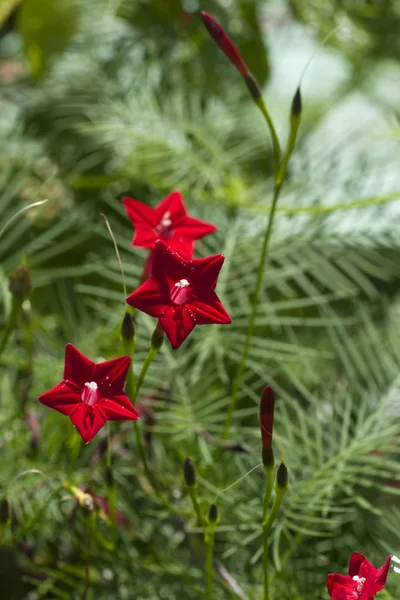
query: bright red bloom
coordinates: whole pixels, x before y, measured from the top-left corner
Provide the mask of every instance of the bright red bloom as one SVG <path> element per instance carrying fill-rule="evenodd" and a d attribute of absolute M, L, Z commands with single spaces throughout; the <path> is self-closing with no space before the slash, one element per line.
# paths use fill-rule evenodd
<path fill-rule="evenodd" d="M 249 73 L 249 70 L 238 49 L 216 20 L 207 13 L 202 11 L 201 15 L 205 26 L 208 32 L 238 71 L 245 79 Z"/>
<path fill-rule="evenodd" d="M 71 344 L 67 344 L 65 354 L 64 379 L 56 386 L 43 394 L 38 398 L 41 403 L 61 413 L 70 417 L 72 423 L 76 427 L 85 443 L 90 442 L 103 425 L 109 420 L 139 420 L 139 415 L 124 392 L 123 387 L 130 364 L 130 357 L 126 356 L 96 364 L 81 353 Z"/>
<path fill-rule="evenodd" d="M 373 600 L 374 595 L 378 592 L 384 589 L 391 560 L 391 556 L 389 556 L 384 565 L 377 569 L 361 554 L 356 551 L 351 557 L 347 576 L 334 573 L 327 576 L 327 586 L 329 594 L 333 600 Z"/>
<path fill-rule="evenodd" d="M 179 347 L 196 325 L 200 325 L 217 323 L 222 324 L 229 324 L 231 319 L 214 291 L 220 270 L 224 261 L 224 256 L 216 255 L 204 258 L 187 260 L 172 250 L 160 239 L 155 246 L 151 277 L 146 281 L 125 300 L 128 304 L 154 317 L 159 318 L 160 325 L 167 335 L 174 349 Z"/>
<path fill-rule="evenodd" d="M 274 407 L 275 403 L 274 398 L 274 393 L 272 387 L 266 386 L 263 390 L 260 405 L 259 417 L 261 430 L 262 444 L 263 449 L 270 449 L 272 445 L 272 438 L 274 418 Z"/>
<path fill-rule="evenodd" d="M 136 200 L 126 197 L 122 200 L 130 219 L 135 228 L 135 232 L 132 244 L 139 247 L 154 249 L 156 241 L 160 239 L 164 240 L 171 248 L 187 258 L 192 258 L 193 254 L 194 241 L 199 239 L 217 230 L 216 226 L 192 217 L 187 213 L 182 196 L 179 192 L 173 191 L 154 208 Z"/>

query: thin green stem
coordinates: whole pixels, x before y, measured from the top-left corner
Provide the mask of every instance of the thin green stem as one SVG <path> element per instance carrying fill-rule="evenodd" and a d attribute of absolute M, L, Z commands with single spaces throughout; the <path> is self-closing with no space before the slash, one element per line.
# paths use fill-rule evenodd
<path fill-rule="evenodd" d="M 4 328 L 3 333 L 0 340 L 0 356 L 3 351 L 12 332 L 15 329 L 22 304 L 22 300 L 16 300 L 13 296 L 12 301 L 11 310 Z"/>
<path fill-rule="evenodd" d="M 268 127 L 271 137 L 272 141 L 274 158 L 275 166 L 275 173 L 277 174 L 280 162 L 281 156 L 281 150 L 279 141 L 274 124 L 267 108 L 265 104 L 264 100 L 260 95 L 260 98 L 254 101 L 262 113 L 264 117 Z"/>
<path fill-rule="evenodd" d="M 107 425 L 107 446 L 106 463 L 107 467 L 111 469 L 111 434 L 110 423 L 108 420 Z"/>
<path fill-rule="evenodd" d="M 206 580 L 207 600 L 213 600 L 214 596 L 213 591 L 214 578 L 213 557 L 214 552 L 215 530 L 215 526 L 210 526 L 204 537 L 205 544 L 206 548 Z"/>
<path fill-rule="evenodd" d="M 110 424 L 111 423 L 107 422 L 107 444 L 106 467 L 106 478 L 107 496 L 109 507 L 109 515 L 111 523 L 112 537 L 112 546 L 115 547 L 116 539 L 116 486 L 114 480 L 112 469 L 111 442 L 111 431 Z"/>
<path fill-rule="evenodd" d="M 189 493 L 193 506 L 195 512 L 199 522 L 204 529 L 204 519 L 201 513 L 201 511 L 199 503 L 197 497 L 196 487 L 194 486 L 189 486 L 188 489 Z"/>
<path fill-rule="evenodd" d="M 271 236 L 276 207 L 281 187 L 276 185 L 274 191 L 273 199 L 267 225 L 265 232 L 257 274 L 256 286 L 254 291 L 248 329 L 239 364 L 233 384 L 231 401 L 227 412 L 227 416 L 222 435 L 222 439 L 226 439 L 228 435 L 234 413 L 238 400 L 238 395 L 242 378 L 246 364 L 250 347 L 251 340 L 254 333 L 259 299 L 264 273 L 265 266 L 268 254 L 268 247 Z"/>
<path fill-rule="evenodd" d="M 148 370 L 153 360 L 156 355 L 158 350 L 152 346 L 151 346 L 148 353 L 144 363 L 143 364 L 139 374 L 137 380 L 134 398 L 134 402 L 135 402 Z"/>
<path fill-rule="evenodd" d="M 264 593 L 263 600 L 269 600 L 270 596 L 269 591 L 269 584 L 268 561 L 269 557 L 268 552 L 269 529 L 263 526 L 263 561 L 264 583 Z M 274 466 L 266 468 L 266 486 L 264 498 L 262 520 L 263 525 L 266 520 L 267 513 L 272 493 L 273 487 L 274 470 Z"/>
<path fill-rule="evenodd" d="M 284 496 L 288 488 L 282 488 L 275 485 L 275 495 L 272 507 L 267 519 L 263 521 L 262 525 L 263 529 L 267 530 L 267 533 L 271 528 L 273 523 L 276 518 L 278 513 Z"/>

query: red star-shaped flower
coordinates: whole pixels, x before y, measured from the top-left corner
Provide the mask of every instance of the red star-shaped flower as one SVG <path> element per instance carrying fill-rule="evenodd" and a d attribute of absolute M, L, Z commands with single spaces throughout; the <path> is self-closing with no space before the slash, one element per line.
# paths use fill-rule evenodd
<path fill-rule="evenodd" d="M 187 213 L 182 196 L 179 192 L 173 191 L 154 208 L 136 200 L 127 197 L 123 199 L 123 203 L 130 219 L 135 228 L 132 244 L 138 247 L 153 249 L 157 240 L 162 239 L 174 250 L 187 258 L 192 258 L 194 241 L 199 239 L 217 230 L 216 226 L 192 217 Z"/>
<path fill-rule="evenodd" d="M 196 325 L 200 325 L 217 323 L 222 324 L 229 324 L 231 319 L 214 291 L 220 270 L 224 261 L 224 256 L 216 255 L 204 258 L 187 260 L 172 250 L 160 239 L 155 246 L 151 277 L 129 296 L 126 301 L 130 305 L 154 317 L 159 318 L 160 325 L 167 335 L 174 349 L 178 348 Z"/>
<path fill-rule="evenodd" d="M 329 594 L 333 600 L 373 600 L 374 595 L 378 592 L 384 589 L 391 560 L 391 556 L 389 556 L 384 565 L 377 569 L 361 554 L 356 551 L 351 557 L 349 567 L 349 571 L 347 576 L 334 573 L 328 575 L 327 580 L 327 586 Z"/>
<path fill-rule="evenodd" d="M 130 363 L 130 357 L 126 356 L 96 364 L 77 350 L 72 344 L 67 344 L 65 354 L 64 379 L 56 386 L 43 394 L 38 398 L 41 403 L 65 415 L 69 416 L 73 424 L 77 429 L 85 443 L 90 442 L 103 425 L 109 420 L 135 420 L 140 417 L 124 392 L 123 387 Z"/>

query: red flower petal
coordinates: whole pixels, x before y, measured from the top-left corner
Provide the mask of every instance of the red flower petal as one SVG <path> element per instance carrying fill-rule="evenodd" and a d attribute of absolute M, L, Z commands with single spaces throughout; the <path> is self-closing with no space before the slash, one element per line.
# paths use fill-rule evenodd
<path fill-rule="evenodd" d="M 110 397 L 122 393 L 124 384 L 131 360 L 130 356 L 125 356 L 102 362 L 95 365 L 94 381 L 98 383 L 100 396 Z"/>
<path fill-rule="evenodd" d="M 103 397 L 95 404 L 94 411 L 100 411 L 103 416 L 106 420 L 135 420 L 139 419 L 139 414 L 128 398 L 125 394 L 122 394 L 111 397 L 113 398 Z"/>
<path fill-rule="evenodd" d="M 70 416 L 71 421 L 78 431 L 86 444 L 90 442 L 100 429 L 103 427 L 107 420 L 101 412 L 92 407 L 87 406 L 82 402 Z"/>
<path fill-rule="evenodd" d="M 354 600 L 355 598 L 354 593 L 357 588 L 357 583 L 348 575 L 343 575 L 335 573 L 332 573 L 327 576 L 327 588 L 330 595 L 333 600 Z"/>
<path fill-rule="evenodd" d="M 193 217 L 187 216 L 186 217 L 180 226 L 178 232 L 179 238 L 183 239 L 187 238 L 192 240 L 196 240 L 201 238 L 214 232 L 218 231 L 218 228 L 214 225 Z"/>
<path fill-rule="evenodd" d="M 184 258 L 169 248 L 168 245 L 161 240 L 158 240 L 155 245 L 153 256 L 152 277 L 158 284 L 160 291 L 164 298 L 164 301 L 169 303 L 170 297 L 170 287 L 171 283 L 184 279 L 191 275 L 190 266 L 196 261 L 190 261 Z"/>
<path fill-rule="evenodd" d="M 161 297 L 159 285 L 154 279 L 149 279 L 127 297 L 126 303 L 154 317 L 159 317 L 165 309 L 165 300 Z"/>
<path fill-rule="evenodd" d="M 195 320 L 198 325 L 213 324 L 231 324 L 231 318 L 223 306 L 215 292 L 211 292 L 200 300 L 189 301 L 188 307 L 195 315 Z"/>
<path fill-rule="evenodd" d="M 56 410 L 62 414 L 69 416 L 75 410 L 77 405 L 80 405 L 82 401 L 80 393 L 69 384 L 62 382 L 56 386 L 38 397 L 38 400 L 44 405 Z"/>
<path fill-rule="evenodd" d="M 190 238 L 179 237 L 180 231 L 181 230 L 177 231 L 174 236 L 168 239 L 168 246 L 170 250 L 175 252 L 187 260 L 193 258 L 194 252 L 194 243 Z"/>
<path fill-rule="evenodd" d="M 241 56 L 238 49 L 216 20 L 211 17 L 208 13 L 202 11 L 202 19 L 207 30 L 210 35 L 243 77 L 246 77 L 249 72 L 249 69 Z"/>
<path fill-rule="evenodd" d="M 133 245 L 140 247 L 153 248 L 156 240 L 158 236 L 154 229 L 158 226 L 159 219 L 155 209 L 143 203 L 131 198 L 126 197 L 122 200 L 130 220 L 135 227 L 135 233 L 132 242 Z"/>
<path fill-rule="evenodd" d="M 175 308 L 169 306 L 164 314 L 160 317 L 160 324 L 167 336 L 173 349 L 177 349 L 191 332 L 196 325 L 196 321 L 192 313 L 184 306 L 179 306 Z"/>
<path fill-rule="evenodd" d="M 173 191 L 162 200 L 154 209 L 157 216 L 157 225 L 166 213 L 170 213 L 168 218 L 172 221 L 171 227 L 176 230 L 187 217 L 187 213 L 181 193 L 177 191 Z"/>
<path fill-rule="evenodd" d="M 355 575 L 366 578 L 367 579 L 374 583 L 374 593 L 376 593 L 384 588 L 391 560 L 390 555 L 384 565 L 377 569 L 360 553 L 356 552 L 350 557 L 349 570 L 349 575 L 353 577 Z"/>
<path fill-rule="evenodd" d="M 64 380 L 72 382 L 76 384 L 80 388 L 84 387 L 85 382 L 89 382 L 94 380 L 95 363 L 82 354 L 76 347 L 71 344 L 67 344 L 65 352 Z"/>
<path fill-rule="evenodd" d="M 223 255 L 219 254 L 203 258 L 194 259 L 191 264 L 191 265 L 194 270 L 191 280 L 200 288 L 198 289 L 212 290 L 216 287 L 218 276 L 224 262 L 225 258 Z"/>

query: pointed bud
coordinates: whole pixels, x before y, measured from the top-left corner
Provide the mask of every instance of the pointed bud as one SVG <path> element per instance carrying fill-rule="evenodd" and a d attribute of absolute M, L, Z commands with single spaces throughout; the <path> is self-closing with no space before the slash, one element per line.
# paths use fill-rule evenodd
<path fill-rule="evenodd" d="M 133 315 L 127 310 L 124 315 L 123 320 L 121 326 L 121 337 L 123 340 L 128 342 L 133 340 L 135 336 L 135 319 Z"/>
<path fill-rule="evenodd" d="M 184 472 L 184 476 L 185 482 L 188 487 L 192 487 L 195 486 L 196 482 L 196 475 L 194 466 L 190 458 L 191 457 L 187 457 L 184 462 L 184 466 L 183 468 Z"/>
<path fill-rule="evenodd" d="M 289 485 L 288 480 L 288 470 L 284 462 L 282 460 L 278 468 L 276 476 L 276 484 L 277 488 L 280 488 L 285 490 L 287 489 Z"/>
<path fill-rule="evenodd" d="M 151 342 L 151 347 L 155 350 L 159 350 L 163 344 L 164 338 L 164 332 L 161 327 L 159 323 L 158 323 L 152 335 Z"/>
<path fill-rule="evenodd" d="M 261 97 L 261 91 L 259 86 L 253 75 L 250 73 L 248 73 L 245 78 L 245 82 L 250 93 L 252 97 L 255 101 L 259 100 Z"/>
<path fill-rule="evenodd" d="M 25 266 L 17 266 L 13 271 L 10 277 L 9 284 L 9 289 L 15 300 L 22 302 L 25 299 L 30 295 L 31 291 L 30 270 Z"/>
<path fill-rule="evenodd" d="M 300 87 L 298 87 L 294 96 L 291 107 L 291 115 L 295 117 L 297 117 L 301 115 L 302 109 L 302 101 Z"/>
<path fill-rule="evenodd" d="M 239 51 L 235 45 L 216 20 L 211 17 L 208 13 L 202 12 L 201 14 L 203 22 L 208 32 L 235 67 L 244 79 L 249 74 L 249 69 L 241 56 Z"/>
<path fill-rule="evenodd" d="M 208 515 L 208 522 L 211 524 L 217 524 L 219 520 L 219 513 L 217 505 L 214 503 L 212 503 L 209 508 Z"/>
<path fill-rule="evenodd" d="M 273 388 L 267 385 L 263 390 L 260 405 L 259 417 L 263 450 L 270 449 L 272 446 L 272 439 L 274 416 L 274 406 L 275 404 Z"/>

